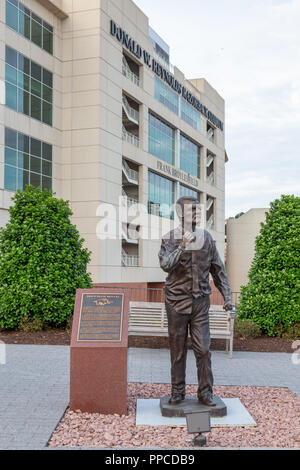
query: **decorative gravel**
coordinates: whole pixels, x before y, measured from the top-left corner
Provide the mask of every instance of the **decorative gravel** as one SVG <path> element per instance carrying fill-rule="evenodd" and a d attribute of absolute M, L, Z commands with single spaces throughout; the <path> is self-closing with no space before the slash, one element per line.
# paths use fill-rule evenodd
<path fill-rule="evenodd" d="M 50 447 L 64 446 L 101 447 L 124 447 L 128 448 L 141 447 L 182 447 L 193 446 L 185 440 L 192 437 L 187 432 L 185 427 L 135 425 L 136 413 L 136 400 L 140 398 L 158 398 L 170 394 L 170 385 L 166 384 L 138 383 L 128 383 L 128 416 L 82 413 L 79 409 L 74 412 L 68 409 L 55 430 L 49 442 Z M 225 447 L 279 447 L 300 448 L 300 399 L 287 388 L 238 386 L 214 386 L 214 394 L 224 398 L 239 398 L 257 423 L 257 427 L 250 426 L 236 427 L 212 428 L 210 433 L 206 434 L 208 447 L 220 446 Z M 187 389 L 187 395 L 196 395 L 197 389 L 196 385 L 189 385 Z"/>

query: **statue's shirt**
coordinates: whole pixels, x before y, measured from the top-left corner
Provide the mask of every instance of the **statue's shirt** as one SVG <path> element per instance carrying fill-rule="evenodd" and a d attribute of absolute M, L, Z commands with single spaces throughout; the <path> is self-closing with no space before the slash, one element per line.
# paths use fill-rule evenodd
<path fill-rule="evenodd" d="M 182 229 L 181 226 L 169 232 L 163 237 L 160 250 L 158 254 L 161 268 L 168 273 L 165 286 L 166 302 L 172 306 L 178 313 L 191 313 L 193 298 L 211 294 L 211 288 L 209 282 L 209 273 L 211 273 L 215 285 L 223 295 L 224 300 L 231 300 L 231 292 L 226 272 L 222 261 L 217 250 L 214 242 L 209 232 L 200 228 L 196 227 L 195 232 L 195 240 L 185 248 L 182 244 Z"/>

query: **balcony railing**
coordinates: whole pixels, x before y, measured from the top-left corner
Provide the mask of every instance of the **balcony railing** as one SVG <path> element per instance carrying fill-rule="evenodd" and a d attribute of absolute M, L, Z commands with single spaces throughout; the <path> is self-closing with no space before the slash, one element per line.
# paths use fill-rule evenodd
<path fill-rule="evenodd" d="M 133 134 L 127 131 L 125 127 L 123 125 L 122 130 L 122 138 L 123 140 L 128 142 L 137 147 L 139 147 L 139 138 Z"/>
<path fill-rule="evenodd" d="M 160 204 L 158 203 L 150 203 L 149 201 L 148 206 L 149 212 L 150 214 L 159 216 L 160 214 Z"/>
<path fill-rule="evenodd" d="M 123 107 L 128 118 L 130 120 L 137 124 L 139 123 L 139 111 L 138 111 L 132 107 L 130 105 L 126 97 L 123 94 L 122 101 Z"/>
<path fill-rule="evenodd" d="M 211 207 L 213 203 L 213 199 L 214 198 L 210 197 L 207 199 L 206 206 L 206 210 L 208 211 Z"/>
<path fill-rule="evenodd" d="M 207 132 L 207 136 L 208 140 L 211 140 L 209 141 L 214 142 L 214 129 L 210 128 Z"/>
<path fill-rule="evenodd" d="M 206 228 L 209 229 L 214 229 L 214 218 L 213 214 L 212 214 L 209 219 L 206 223 Z"/>
<path fill-rule="evenodd" d="M 139 265 L 139 256 L 137 255 L 128 255 L 122 251 L 122 266 L 127 267 L 138 267 Z"/>
<path fill-rule="evenodd" d="M 137 238 L 131 238 L 129 232 L 128 234 L 128 230 L 127 225 L 126 227 L 124 223 L 122 226 L 121 234 L 123 239 L 129 244 L 133 244 L 138 245 L 139 241 L 139 239 Z"/>
<path fill-rule="evenodd" d="M 211 172 L 209 176 L 208 176 L 206 180 L 208 184 L 209 184 L 213 185 L 214 183 L 214 172 Z"/>
<path fill-rule="evenodd" d="M 209 167 L 213 161 L 214 160 L 214 156 L 210 154 L 208 154 L 207 157 L 207 161 L 206 166 Z"/>
<path fill-rule="evenodd" d="M 135 204 L 138 204 L 138 199 L 136 198 L 128 197 L 125 191 L 122 188 L 122 194 L 124 203 L 129 207 Z"/>
<path fill-rule="evenodd" d="M 155 203 L 148 201 L 148 212 L 149 214 L 163 217 L 169 218 L 172 220 L 174 220 L 174 212 L 170 206 L 169 211 L 167 206 L 164 206 L 164 204 L 160 205 L 159 203 Z"/>
<path fill-rule="evenodd" d="M 122 71 L 123 75 L 129 79 L 135 84 L 138 86 L 140 86 L 140 80 L 138 76 L 133 72 L 131 70 L 124 56 L 123 55 L 122 66 Z"/>
<path fill-rule="evenodd" d="M 124 159 L 122 162 L 122 168 L 125 175 L 128 181 L 134 184 L 138 184 L 139 179 L 139 175 L 137 171 L 133 169 L 130 168 L 128 164 Z"/>

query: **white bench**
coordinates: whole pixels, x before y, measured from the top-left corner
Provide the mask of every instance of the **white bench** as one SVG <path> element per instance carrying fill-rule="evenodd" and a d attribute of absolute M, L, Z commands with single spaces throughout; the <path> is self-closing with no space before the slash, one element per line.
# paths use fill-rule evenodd
<path fill-rule="evenodd" d="M 149 336 L 168 336 L 168 321 L 164 303 L 158 302 L 142 302 L 130 301 L 129 324 L 128 332 L 130 335 Z M 223 311 L 223 306 L 219 305 L 211 305 L 209 310 L 210 338 L 226 339 L 226 352 L 229 352 L 231 359 L 232 357 L 234 325 L 234 315 L 230 312 Z"/>

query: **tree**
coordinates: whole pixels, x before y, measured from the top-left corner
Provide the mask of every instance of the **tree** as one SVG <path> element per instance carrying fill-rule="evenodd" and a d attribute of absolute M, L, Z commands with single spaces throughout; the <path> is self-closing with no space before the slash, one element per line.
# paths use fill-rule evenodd
<path fill-rule="evenodd" d="M 266 214 L 266 222 L 261 224 L 261 231 L 255 242 L 255 253 L 249 273 L 249 283 L 241 288 L 241 298 L 238 312 L 240 318 L 247 318 L 258 324 L 262 330 L 270 336 L 275 336 L 280 328 L 286 328 L 300 321 L 300 282 L 299 277 L 300 255 L 300 198 L 292 195 L 282 195 L 280 199 L 271 202 L 270 209 Z"/>
<path fill-rule="evenodd" d="M 70 218 L 72 212 L 69 206 L 69 201 L 55 198 L 53 192 L 29 185 L 24 191 L 18 190 L 13 198 L 14 204 L 9 208 L 10 218 L 6 226 L 0 230 L 0 327 L 10 329 L 16 328 L 22 319 L 42 319 L 46 326 L 64 327 L 73 310 L 76 288 L 87 288 L 92 287 L 92 281 L 90 275 L 87 271 L 87 265 L 90 259 L 90 251 L 83 247 L 84 240 L 80 236 L 76 227 L 71 223 Z"/>

